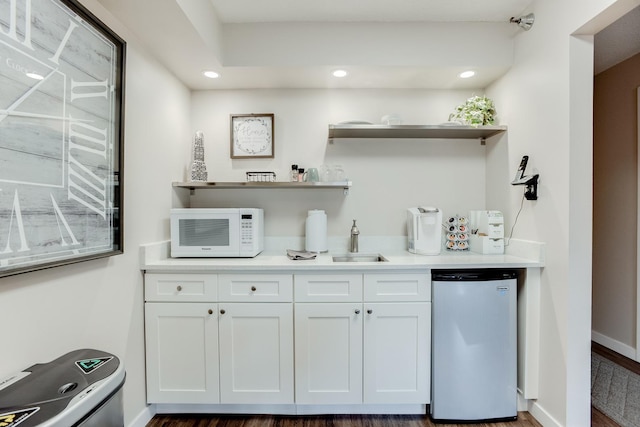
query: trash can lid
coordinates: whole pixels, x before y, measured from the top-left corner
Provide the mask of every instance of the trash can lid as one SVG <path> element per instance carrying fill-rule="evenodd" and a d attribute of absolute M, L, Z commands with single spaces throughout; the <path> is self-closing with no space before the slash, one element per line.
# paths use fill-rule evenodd
<path fill-rule="evenodd" d="M 80 349 L 68 353 L 48 363 L 34 365 L 22 371 L 0 380 L 0 425 L 8 427 L 17 426 L 23 427 L 41 425 L 55 425 L 64 419 L 66 425 L 71 425 L 85 416 L 120 389 L 124 383 L 125 371 L 119 360 L 115 355 L 102 351 L 91 349 Z"/>

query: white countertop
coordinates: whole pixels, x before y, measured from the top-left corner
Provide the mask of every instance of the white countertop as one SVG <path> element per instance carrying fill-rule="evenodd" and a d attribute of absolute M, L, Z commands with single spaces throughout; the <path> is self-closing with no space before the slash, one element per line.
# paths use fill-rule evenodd
<path fill-rule="evenodd" d="M 270 248 L 253 258 L 169 258 L 169 241 L 154 243 L 141 246 L 141 269 L 150 272 L 187 272 L 200 273 L 214 271 L 316 271 L 320 270 L 343 271 L 360 271 L 419 270 L 457 268 L 531 268 L 544 266 L 544 243 L 520 241 L 513 240 L 506 254 L 500 255 L 484 255 L 472 252 L 443 252 L 437 256 L 417 255 L 390 245 L 388 250 L 360 251 L 360 254 L 380 253 L 389 261 L 385 262 L 333 262 L 332 255 L 345 255 L 346 251 L 336 250 L 320 254 L 313 260 L 292 260 L 287 257 L 285 249 Z"/>

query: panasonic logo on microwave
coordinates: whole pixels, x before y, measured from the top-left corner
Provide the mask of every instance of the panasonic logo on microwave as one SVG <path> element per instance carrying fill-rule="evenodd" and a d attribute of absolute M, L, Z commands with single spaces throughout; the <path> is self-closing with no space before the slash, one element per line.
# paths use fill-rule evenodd
<path fill-rule="evenodd" d="M 212 249 L 209 247 L 205 247 L 201 248 L 203 251 L 209 251 Z"/>

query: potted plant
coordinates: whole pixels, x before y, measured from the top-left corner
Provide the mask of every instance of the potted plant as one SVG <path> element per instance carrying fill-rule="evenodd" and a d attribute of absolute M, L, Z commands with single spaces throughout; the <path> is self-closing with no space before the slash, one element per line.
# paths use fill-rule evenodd
<path fill-rule="evenodd" d="M 464 124 L 476 127 L 484 125 L 494 125 L 496 118 L 496 112 L 494 102 L 485 96 L 473 96 L 464 103 L 456 107 L 455 111 L 449 115 L 449 121 L 458 121 Z"/>

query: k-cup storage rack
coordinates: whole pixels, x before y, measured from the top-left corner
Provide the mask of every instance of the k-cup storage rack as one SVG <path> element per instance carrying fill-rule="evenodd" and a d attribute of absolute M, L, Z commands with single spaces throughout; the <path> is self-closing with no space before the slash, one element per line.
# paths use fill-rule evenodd
<path fill-rule="evenodd" d="M 470 231 L 469 226 L 469 221 L 468 217 L 460 216 L 456 215 L 448 218 L 444 226 L 446 230 L 445 248 L 449 251 L 470 251 L 469 242 Z"/>
<path fill-rule="evenodd" d="M 388 125 L 366 124 L 330 124 L 328 131 L 328 143 L 333 144 L 335 139 L 378 139 L 382 138 L 393 139 L 405 138 L 416 139 L 478 139 L 484 144 L 487 138 L 507 131 L 507 127 L 492 125 L 474 127 L 465 125 Z"/>

